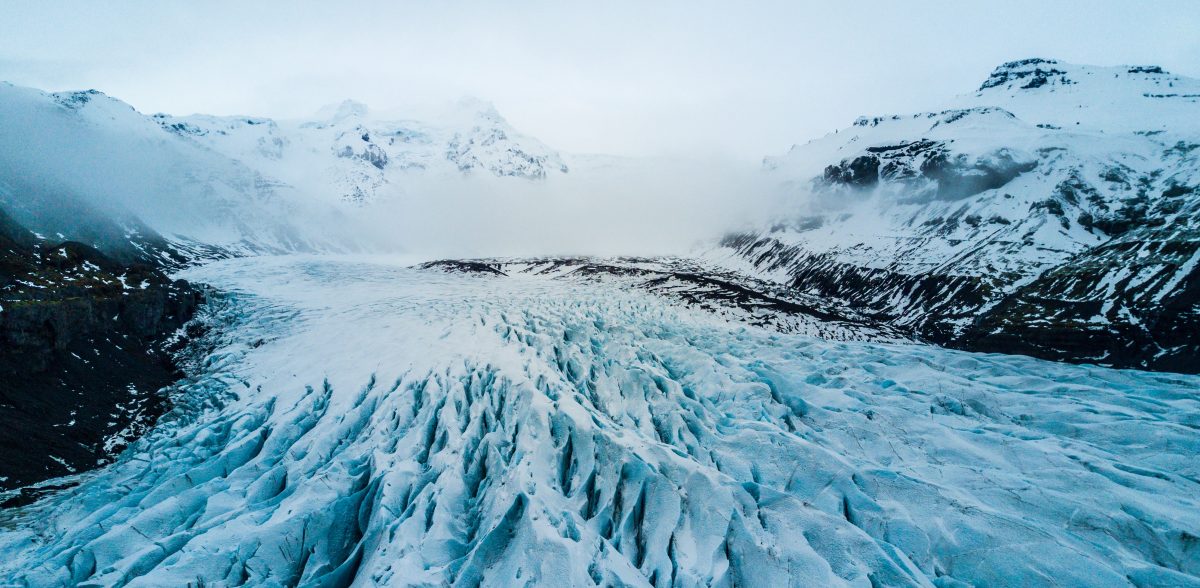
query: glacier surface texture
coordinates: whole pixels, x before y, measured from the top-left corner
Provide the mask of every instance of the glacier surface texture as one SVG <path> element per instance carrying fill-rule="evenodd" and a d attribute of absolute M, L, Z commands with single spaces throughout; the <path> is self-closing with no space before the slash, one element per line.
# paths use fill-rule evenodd
<path fill-rule="evenodd" d="M 920 346 L 827 341 L 739 324 L 655 295 L 597 282 L 538 276 L 459 275 L 411 268 L 385 260 L 282 257 L 226 260 L 184 273 L 225 293 L 210 303 L 208 345 L 174 392 L 176 408 L 109 467 L 75 477 L 76 485 L 26 506 L 0 511 L 0 580 L 20 586 L 374 586 L 1200 586 L 1200 377 L 1115 370 Z"/>

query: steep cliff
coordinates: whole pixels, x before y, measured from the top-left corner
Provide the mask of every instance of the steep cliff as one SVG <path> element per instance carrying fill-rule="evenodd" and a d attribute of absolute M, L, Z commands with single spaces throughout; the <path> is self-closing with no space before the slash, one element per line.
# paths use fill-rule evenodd
<path fill-rule="evenodd" d="M 165 398 L 157 392 L 178 377 L 161 343 L 192 317 L 201 296 L 187 282 L 170 280 L 160 269 L 143 263 L 117 261 L 94 248 L 71 240 L 54 245 L 27 231 L 0 209 L 0 451 L 0 489 L 9 489 L 101 465 L 163 412 Z"/>

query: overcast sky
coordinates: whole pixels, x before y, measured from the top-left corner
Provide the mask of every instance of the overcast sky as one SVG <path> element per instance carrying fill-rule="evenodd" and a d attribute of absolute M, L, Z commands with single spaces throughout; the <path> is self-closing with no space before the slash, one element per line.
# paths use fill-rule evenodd
<path fill-rule="evenodd" d="M 624 154 L 729 155 L 753 160 L 849 124 L 857 115 L 916 111 L 935 107 L 951 96 L 973 90 L 999 62 L 1033 56 L 1104 65 L 1152 62 L 1179 74 L 1200 77 L 1200 0 L 1132 1 L 713 2 L 627 1 L 599 2 L 336 2 L 30 1 L 4 0 L 0 5 L 0 79 L 50 90 L 96 88 L 129 102 L 143 112 L 246 114 L 285 118 L 309 115 L 323 105 L 350 97 L 385 110 L 440 103 L 471 95 L 492 102 L 516 127 L 564 151 Z"/>

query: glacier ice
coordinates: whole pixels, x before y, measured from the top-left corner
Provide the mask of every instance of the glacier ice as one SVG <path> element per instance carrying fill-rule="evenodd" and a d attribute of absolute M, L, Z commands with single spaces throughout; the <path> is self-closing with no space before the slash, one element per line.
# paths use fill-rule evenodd
<path fill-rule="evenodd" d="M 596 585 L 613 586 L 1129 586 L 1200 586 L 1200 377 L 1055 364 L 1026 358 L 963 353 L 922 346 L 827 341 L 745 326 L 650 294 L 604 284 L 531 276 L 452 275 L 379 260 L 285 257 L 228 260 L 189 270 L 184 277 L 225 291 L 209 310 L 219 327 L 175 393 L 176 409 L 109 467 L 74 477 L 79 484 L 24 507 L 0 511 L 0 578 L 15 585 L 146 586 Z"/>

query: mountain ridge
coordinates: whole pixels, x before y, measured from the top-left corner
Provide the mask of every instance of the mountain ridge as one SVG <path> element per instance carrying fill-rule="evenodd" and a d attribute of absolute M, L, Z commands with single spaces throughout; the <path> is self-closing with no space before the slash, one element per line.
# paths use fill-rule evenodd
<path fill-rule="evenodd" d="M 729 266 L 834 299 L 908 329 L 923 340 L 967 349 L 1027 353 L 1047 358 L 1156 369 L 1196 371 L 1200 344 L 1195 334 L 1200 230 L 1195 221 L 1200 205 L 1199 123 L 1200 81 L 1172 75 L 1155 66 L 1092 67 L 1032 58 L 1003 64 L 973 93 L 955 99 L 954 109 L 917 114 L 859 118 L 849 129 L 792 148 L 786 155 L 765 160 L 765 169 L 796 195 L 797 207 L 771 228 L 729 235 L 708 257 Z"/>
<path fill-rule="evenodd" d="M 321 109 L 311 119 L 279 120 L 262 117 L 192 115 L 180 117 L 162 114 L 152 115 L 156 122 L 168 131 L 191 138 L 212 149 L 242 161 L 265 173 L 295 184 L 313 181 L 293 160 L 306 159 L 306 164 L 320 166 L 328 182 L 320 188 L 336 194 L 339 200 L 362 205 L 402 193 L 406 172 L 431 173 L 443 175 L 481 173 L 538 180 L 550 174 L 569 172 L 559 153 L 514 129 L 489 103 L 474 101 L 460 103 L 456 111 L 441 123 L 406 119 L 385 119 L 375 116 L 365 104 L 348 100 Z"/>
<path fill-rule="evenodd" d="M 1200 351 L 1196 305 L 1200 171 L 1200 81 L 1171 74 L 1159 66 L 1084 66 L 1037 58 L 1002 63 L 975 89 L 923 114 L 860 117 L 849 127 L 764 159 L 764 175 L 791 195 L 771 224 L 733 233 L 698 255 L 703 263 L 789 288 L 923 341 L 968 349 L 1030 353 L 1041 357 L 1133 367 L 1189 371 Z M 352 215 L 367 216 L 388 200 L 423 198 L 431 182 L 470 176 L 535 182 L 573 172 L 568 162 L 592 160 L 565 156 L 512 128 L 489 103 L 461 103 L 453 123 L 381 118 L 365 105 L 350 100 L 325 108 L 311 118 L 287 121 L 258 117 L 142 115 L 127 104 L 96 91 L 47 93 L 6 85 L 0 103 L 26 102 L 76 118 L 67 129 L 103 146 L 152 145 L 167 155 L 135 159 L 119 175 L 133 177 L 140 166 L 171 169 L 152 194 L 112 214 L 123 227 L 143 220 L 166 237 L 167 257 L 363 250 Z M 8 148 L 11 172 L 57 144 L 50 140 L 33 155 Z M 10 205 L 41 188 L 0 185 Z M 70 160 L 46 174 L 69 177 Z M 100 127 L 100 140 L 86 133 Z M 108 193 L 123 193 L 120 181 Z"/>

